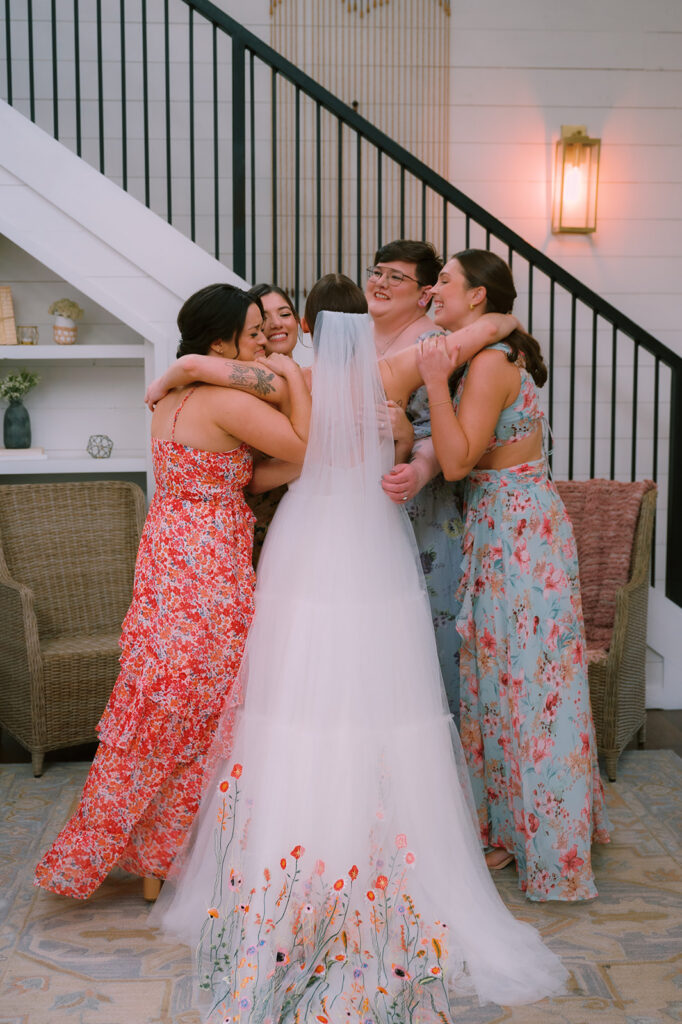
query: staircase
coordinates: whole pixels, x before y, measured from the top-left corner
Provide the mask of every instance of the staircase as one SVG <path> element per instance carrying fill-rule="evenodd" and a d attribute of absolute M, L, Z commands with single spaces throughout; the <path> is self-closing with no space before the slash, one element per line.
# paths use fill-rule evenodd
<path fill-rule="evenodd" d="M 338 268 L 361 282 L 363 270 L 380 242 L 406 235 L 431 239 L 444 254 L 470 245 L 492 248 L 511 263 L 519 293 L 516 311 L 541 343 L 551 371 L 544 401 L 554 432 L 553 469 L 556 477 L 654 478 L 660 484 L 651 614 L 663 631 L 682 636 L 682 538 L 667 525 L 682 522 L 682 359 L 320 86 L 207 0 L 157 0 L 141 0 L 133 20 L 125 3 L 104 6 L 100 0 L 75 0 L 72 14 L 58 15 L 53 2 L 49 20 L 27 20 L 11 20 L 11 0 L 5 0 L 4 92 L 7 138 L 25 129 L 37 146 L 50 141 L 28 121 L 34 121 L 54 137 L 48 163 L 36 150 L 30 162 L 19 145 L 2 158 L 2 189 L 21 192 L 26 215 L 2 202 L 0 230 L 151 341 L 160 365 L 169 359 L 175 342 L 174 321 L 180 299 L 208 280 L 272 280 L 288 288 L 300 305 L 316 276 Z M 73 244 L 54 252 L 62 228 Z M 134 290 L 125 285 L 128 272 L 137 279 Z"/>
<path fill-rule="evenodd" d="M 177 346 L 176 318 L 180 305 L 193 292 L 211 281 L 225 281 L 244 287 L 243 280 L 122 189 L 6 103 L 0 101 L 0 137 L 13 140 L 0 152 L 0 232 L 108 311 L 154 347 L 154 360 L 149 369 L 155 376 L 170 364 Z"/>

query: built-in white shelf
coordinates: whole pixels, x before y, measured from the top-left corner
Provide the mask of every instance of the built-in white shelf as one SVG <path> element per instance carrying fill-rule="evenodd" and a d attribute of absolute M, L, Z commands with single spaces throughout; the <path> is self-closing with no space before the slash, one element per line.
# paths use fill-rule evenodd
<path fill-rule="evenodd" d="M 144 345 L 131 344 L 113 345 L 75 345 L 40 344 L 36 345 L 0 345 L 0 359 L 20 362 L 34 360 L 41 361 L 69 360 L 94 361 L 129 361 L 142 363 L 144 359 Z"/>
<path fill-rule="evenodd" d="M 87 454 L 66 456 L 56 452 L 46 452 L 47 458 L 33 458 L 23 459 L 19 456 L 3 457 L 3 450 L 0 448 L 0 476 L 27 474 L 65 474 L 88 473 L 96 474 L 113 473 L 147 472 L 147 461 L 143 452 L 115 454 L 105 459 L 95 459 Z"/>
<path fill-rule="evenodd" d="M 94 459 L 85 451 L 46 449 L 46 457 L 22 457 L 19 450 L 8 457 L 0 446 L 0 478 L 23 476 L 91 474 L 98 475 L 148 473 L 149 467 L 145 450 L 115 449 L 108 459 Z M 144 343 L 110 344 L 75 344 L 65 346 L 49 343 L 33 345 L 0 346 L 0 367 L 5 366 L 5 370 L 0 369 L 0 376 L 9 371 L 15 372 L 18 366 L 30 364 L 42 364 L 46 370 L 48 364 L 55 366 L 65 363 L 73 367 L 86 364 L 111 367 L 144 366 L 146 348 Z"/>

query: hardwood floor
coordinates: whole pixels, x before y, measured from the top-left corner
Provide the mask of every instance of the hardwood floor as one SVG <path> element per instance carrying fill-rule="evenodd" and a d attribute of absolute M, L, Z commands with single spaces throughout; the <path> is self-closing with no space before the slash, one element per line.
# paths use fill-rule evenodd
<path fill-rule="evenodd" d="M 682 758 L 682 710 L 648 710 L 647 715 L 647 737 L 644 749 L 671 749 Z M 0 731 L 0 763 L 28 763 L 31 759 L 30 754 L 8 734 L 4 731 Z M 93 743 L 76 747 L 68 748 L 47 753 L 45 759 L 46 763 L 57 761 L 82 761 L 91 760 L 98 744 Z M 637 744 L 634 740 L 627 749 L 636 749 Z"/>

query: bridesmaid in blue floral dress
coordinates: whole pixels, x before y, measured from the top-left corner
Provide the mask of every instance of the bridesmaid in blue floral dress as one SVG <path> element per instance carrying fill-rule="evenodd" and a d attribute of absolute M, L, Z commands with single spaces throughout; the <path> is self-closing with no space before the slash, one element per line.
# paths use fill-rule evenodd
<path fill-rule="evenodd" d="M 447 479 L 466 478 L 463 574 L 459 594 L 463 603 L 457 627 L 460 633 L 461 737 L 470 770 L 483 842 L 491 848 L 486 858 L 492 870 L 516 860 L 520 887 L 533 900 L 581 900 L 597 896 L 591 865 L 591 842 L 609 840 L 589 697 L 576 548 L 570 521 L 549 474 L 544 450 L 545 419 L 538 402 L 538 389 L 547 377 L 537 341 L 516 331 L 506 342 L 491 346 L 468 363 L 453 404 L 447 386 L 447 362 L 440 342 L 424 342 L 419 363 L 428 394 L 435 451 Z M 436 322 L 448 329 L 488 312 L 510 312 L 515 292 L 509 267 L 494 254 L 483 250 L 466 250 L 447 262 L 433 291 Z"/>
<path fill-rule="evenodd" d="M 395 503 L 404 504 L 412 525 L 428 590 L 440 666 L 450 711 L 459 724 L 459 635 L 455 627 L 460 605 L 456 597 L 461 568 L 463 522 L 461 508 L 461 485 L 444 479 L 434 455 L 430 437 L 431 430 L 426 390 L 421 386 L 410 398 L 405 410 L 389 401 L 395 444 L 396 467 L 385 477 L 384 488 Z M 373 323 L 375 345 L 378 357 L 393 356 L 429 337 L 441 336 L 444 332 L 425 314 L 430 304 L 429 287 L 436 283 L 442 262 L 431 244 L 420 240 L 398 239 L 385 244 L 375 254 L 373 267 L 369 268 L 365 293 Z"/>
<path fill-rule="evenodd" d="M 416 469 L 421 463 L 427 466 L 433 461 L 435 475 L 424 484 L 405 505 L 412 524 L 429 597 L 440 665 L 450 710 L 458 727 L 460 720 L 459 654 L 461 639 L 456 627 L 460 606 L 458 587 L 461 571 L 464 524 L 462 512 L 462 482 L 445 480 L 432 454 L 431 427 L 426 388 L 421 386 L 410 398 L 406 412 L 412 424 L 415 439 L 411 466 Z M 418 341 L 440 335 L 438 331 L 421 336 Z"/>

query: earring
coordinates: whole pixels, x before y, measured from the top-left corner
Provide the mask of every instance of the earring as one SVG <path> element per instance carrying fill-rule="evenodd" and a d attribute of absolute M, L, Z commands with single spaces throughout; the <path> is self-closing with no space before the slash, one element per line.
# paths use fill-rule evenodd
<path fill-rule="evenodd" d="M 297 341 L 301 346 L 303 348 L 308 349 L 312 349 L 312 343 L 307 345 L 303 340 L 304 336 L 299 322 L 297 333 Z"/>
<path fill-rule="evenodd" d="M 470 303 L 469 309 L 472 311 L 475 309 L 475 305 L 474 303 Z"/>

